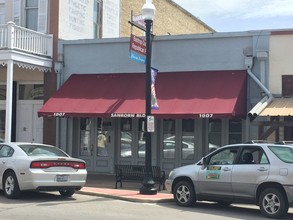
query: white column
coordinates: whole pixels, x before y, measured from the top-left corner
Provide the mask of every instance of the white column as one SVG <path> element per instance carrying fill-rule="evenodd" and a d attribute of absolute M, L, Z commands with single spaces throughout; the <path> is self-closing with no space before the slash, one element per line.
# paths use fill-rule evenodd
<path fill-rule="evenodd" d="M 12 112 L 13 88 L 13 60 L 8 60 L 7 63 L 7 74 L 6 93 L 6 110 L 5 133 L 5 142 L 11 142 L 11 138 L 12 122 Z"/>

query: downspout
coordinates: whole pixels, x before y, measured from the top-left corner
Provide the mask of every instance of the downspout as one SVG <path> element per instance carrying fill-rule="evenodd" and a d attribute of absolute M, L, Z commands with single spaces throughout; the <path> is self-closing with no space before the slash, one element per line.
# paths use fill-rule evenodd
<path fill-rule="evenodd" d="M 266 96 L 261 99 L 253 108 L 249 111 L 248 116 L 249 117 L 251 121 L 255 119 L 264 108 L 273 100 L 273 96 L 270 92 L 255 75 L 251 70 L 251 69 L 253 65 L 253 57 L 251 56 L 249 56 L 245 58 L 245 64 L 247 71 L 247 72 L 249 75 L 266 94 Z M 263 62 L 265 61 L 260 61 Z"/>

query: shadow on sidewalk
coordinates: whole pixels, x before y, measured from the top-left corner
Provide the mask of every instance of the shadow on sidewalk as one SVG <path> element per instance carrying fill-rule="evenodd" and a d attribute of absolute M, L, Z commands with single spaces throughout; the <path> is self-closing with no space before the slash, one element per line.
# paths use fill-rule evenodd
<path fill-rule="evenodd" d="M 87 181 L 85 187 L 103 188 L 114 189 L 115 189 L 115 185 L 116 181 L 115 176 L 114 174 L 93 174 L 89 173 L 87 177 Z M 122 187 L 121 189 L 119 183 L 117 189 L 132 190 L 138 190 L 141 188 L 142 184 L 143 183 L 129 182 L 123 182 Z M 161 189 L 160 193 L 165 193 L 168 191 L 162 190 Z M 159 189 L 159 187 L 156 183 L 155 187 L 158 189 Z"/>

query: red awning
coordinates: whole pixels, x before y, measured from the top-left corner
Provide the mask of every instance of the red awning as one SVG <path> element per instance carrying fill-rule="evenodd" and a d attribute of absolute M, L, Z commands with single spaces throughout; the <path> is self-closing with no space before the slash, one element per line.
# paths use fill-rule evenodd
<path fill-rule="evenodd" d="M 159 118 L 197 118 L 202 117 L 217 118 L 246 116 L 246 71 L 209 71 L 207 72 L 184 72 L 158 73 L 155 84 L 159 110 L 152 110 L 152 114 Z M 73 74 L 49 100 L 44 105 L 38 112 L 39 116 L 83 117 L 143 117 L 145 112 L 145 74 L 139 73 L 130 73 L 124 74 Z"/>

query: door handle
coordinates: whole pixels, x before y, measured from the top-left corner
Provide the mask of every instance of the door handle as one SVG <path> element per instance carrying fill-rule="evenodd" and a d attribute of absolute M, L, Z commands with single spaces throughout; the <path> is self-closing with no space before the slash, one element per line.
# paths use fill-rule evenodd
<path fill-rule="evenodd" d="M 264 167 L 260 167 L 259 169 L 258 167 L 258 171 L 267 171 L 268 169 Z"/>
<path fill-rule="evenodd" d="M 227 167 L 223 168 L 223 171 L 231 171 L 231 168 Z"/>

